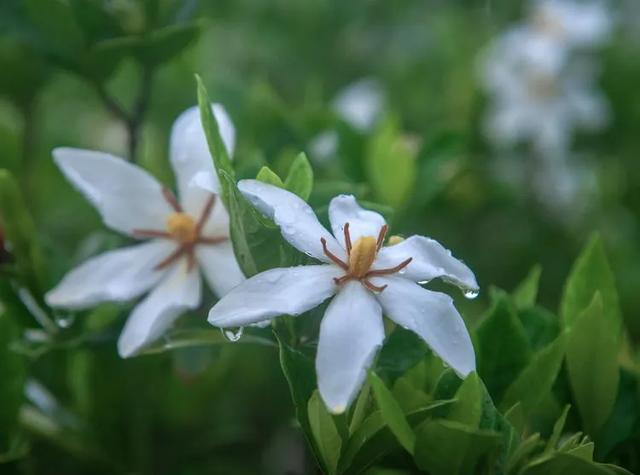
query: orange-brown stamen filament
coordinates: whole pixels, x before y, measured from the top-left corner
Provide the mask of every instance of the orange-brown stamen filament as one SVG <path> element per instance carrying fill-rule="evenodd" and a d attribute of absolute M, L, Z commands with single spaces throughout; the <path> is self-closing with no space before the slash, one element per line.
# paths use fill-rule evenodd
<path fill-rule="evenodd" d="M 229 237 L 217 236 L 203 236 L 202 231 L 216 203 L 216 195 L 212 194 L 207 200 L 197 221 L 183 211 L 182 207 L 171 190 L 163 187 L 162 192 L 164 197 L 174 211 L 167 219 L 167 230 L 139 229 L 133 230 L 132 235 L 138 238 L 156 238 L 172 240 L 179 246 L 155 266 L 154 270 L 160 270 L 168 267 L 182 257 L 186 255 L 188 271 L 192 270 L 196 264 L 195 251 L 196 245 L 216 245 L 227 241 Z"/>
<path fill-rule="evenodd" d="M 361 237 L 354 243 L 352 242 L 349 229 L 349 223 L 345 223 L 343 228 L 348 261 L 344 262 L 328 250 L 327 243 L 325 238 L 320 238 L 324 254 L 333 262 L 347 272 L 339 278 L 334 278 L 335 285 L 341 285 L 350 280 L 358 280 L 368 289 L 374 292 L 382 292 L 388 285 L 376 286 L 368 279 L 371 277 L 390 275 L 401 271 L 412 262 L 413 258 L 408 258 L 396 266 L 384 269 L 378 269 L 372 270 L 371 268 L 379 252 L 383 245 L 388 229 L 387 225 L 382 226 L 377 238 L 366 236 Z"/>

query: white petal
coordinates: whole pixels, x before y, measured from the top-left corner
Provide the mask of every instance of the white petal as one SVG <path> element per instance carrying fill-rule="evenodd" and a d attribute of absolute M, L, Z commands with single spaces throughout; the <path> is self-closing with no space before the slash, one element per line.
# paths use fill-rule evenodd
<path fill-rule="evenodd" d="M 227 294 L 210 310 L 208 320 L 212 324 L 219 327 L 237 327 L 255 323 L 280 315 L 299 315 L 317 306 L 335 293 L 336 287 L 333 279 L 339 277 L 343 272 L 335 266 L 325 265 L 314 265 L 272 269 L 256 275 L 237 286 Z"/>
<path fill-rule="evenodd" d="M 217 245 L 199 245 L 196 249 L 196 255 L 201 268 L 210 287 L 217 296 L 223 296 L 239 284 L 245 280 L 245 278 L 238 264 L 230 241 L 225 242 Z"/>
<path fill-rule="evenodd" d="M 195 106 L 184 111 L 174 123 L 171 134 L 170 147 L 170 158 L 177 180 L 178 189 L 182 205 L 190 212 L 200 211 L 209 194 L 201 188 L 193 185 L 194 178 L 198 176 L 208 184 L 208 190 L 217 193 L 219 192 L 218 178 L 213 165 L 212 158 L 201 122 L 199 108 Z M 219 104 L 212 104 L 212 109 L 219 126 L 222 139 L 230 156 L 233 154 L 235 142 L 235 129 L 225 109 Z"/>
<path fill-rule="evenodd" d="M 427 290 L 408 280 L 398 277 L 372 278 L 374 285 L 387 285 L 386 289 L 376 295 L 386 316 L 403 327 L 412 331 L 421 337 L 442 360 L 463 377 L 475 370 L 475 355 L 472 343 L 464 322 L 454 306 L 452 300 L 448 295 Z"/>
<path fill-rule="evenodd" d="M 53 152 L 54 160 L 66 177 L 99 211 L 106 225 L 118 231 L 129 234 L 135 229 L 164 229 L 166 216 L 173 211 L 163 195 L 161 186 L 156 179 L 141 168 L 109 154 L 93 151 L 69 148 L 56 148 Z"/>
<path fill-rule="evenodd" d="M 266 184 L 256 180 L 241 180 L 238 184 L 238 188 L 243 194 L 258 210 L 271 219 L 280 227 L 283 237 L 292 245 L 302 252 L 323 262 L 331 262 L 329 258 L 324 254 L 321 243 L 321 238 L 326 239 L 329 250 L 345 262 L 346 256 L 345 251 L 328 231 L 321 225 L 311 207 L 296 195 L 278 187 Z"/>
<path fill-rule="evenodd" d="M 374 264 L 372 269 L 382 269 L 396 266 L 408 258 L 413 258 L 410 263 L 401 273 L 402 277 L 418 282 L 426 282 L 436 278 L 441 278 L 466 290 L 474 291 L 478 289 L 478 284 L 472 271 L 461 261 L 453 257 L 450 252 L 435 240 L 421 236 L 412 236 L 398 244 L 382 248 Z"/>
<path fill-rule="evenodd" d="M 166 276 L 141 303 L 136 306 L 127 321 L 118 341 L 118 349 L 120 356 L 125 358 L 133 355 L 145 346 L 160 337 L 185 310 L 197 307 L 201 299 L 201 280 L 199 272 L 194 270 L 187 272 L 186 263 L 183 259 L 169 271 Z"/>
<path fill-rule="evenodd" d="M 384 100 L 384 94 L 380 85 L 375 79 L 367 78 L 356 82 L 341 91 L 333 101 L 333 108 L 339 116 L 353 127 L 363 132 L 372 129 L 380 116 Z"/>
<path fill-rule="evenodd" d="M 384 339 L 384 328 L 380 306 L 373 295 L 358 282 L 352 281 L 346 283 L 329 305 L 321 323 L 316 362 L 319 392 L 330 411 L 334 413 L 341 413 L 346 410 L 357 394 L 366 376 L 366 372 L 373 360 Z"/>
<path fill-rule="evenodd" d="M 332 199 L 329 206 L 329 219 L 332 227 L 333 233 L 337 240 L 344 246 L 344 225 L 349 222 L 349 233 L 353 244 L 362 236 L 370 236 L 377 238 L 382 227 L 386 224 L 384 219 L 379 213 L 364 209 L 358 204 L 354 196 L 350 195 L 339 195 Z"/>
<path fill-rule="evenodd" d="M 153 268 L 173 251 L 173 245 L 169 241 L 154 240 L 146 243 L 107 252 L 89 259 L 68 273 L 57 286 L 46 294 L 46 301 L 50 306 L 77 309 L 87 308 L 104 301 L 125 301 L 136 297 L 150 288 L 160 280 L 164 273 Z"/>

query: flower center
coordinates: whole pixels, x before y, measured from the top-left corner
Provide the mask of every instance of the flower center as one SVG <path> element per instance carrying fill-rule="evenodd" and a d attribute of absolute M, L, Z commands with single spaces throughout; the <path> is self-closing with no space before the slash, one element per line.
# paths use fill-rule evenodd
<path fill-rule="evenodd" d="M 133 230 L 133 235 L 140 238 L 152 238 L 167 239 L 175 241 L 177 245 L 176 249 L 159 263 L 155 266 L 156 270 L 164 269 L 182 257 L 186 255 L 189 271 L 195 266 L 195 249 L 197 245 L 216 245 L 228 240 L 227 236 L 212 237 L 201 234 L 215 204 L 216 195 L 212 193 L 206 202 L 198 219 L 194 219 L 191 215 L 185 213 L 180 204 L 169 189 L 163 189 L 163 195 L 173 210 L 166 220 L 166 230 L 140 229 Z"/>
<path fill-rule="evenodd" d="M 375 259 L 377 254 L 377 242 L 375 238 L 371 236 L 365 236 L 358 239 L 353 246 L 349 254 L 348 273 L 354 277 L 359 279 L 365 276 L 369 270 Z"/>
<path fill-rule="evenodd" d="M 372 277 L 389 275 L 400 271 L 404 268 L 412 261 L 411 256 L 396 266 L 391 268 L 371 270 L 371 267 L 378 253 L 382 247 L 388 227 L 385 224 L 381 229 L 377 239 L 372 236 L 365 236 L 361 237 L 352 245 L 349 229 L 349 223 L 345 223 L 344 228 L 344 234 L 345 242 L 348 258 L 348 264 L 343 261 L 328 250 L 326 240 L 321 238 L 324 254 L 332 261 L 345 271 L 345 275 L 339 278 L 333 278 L 336 284 L 341 285 L 350 280 L 358 280 L 367 288 L 372 291 L 381 292 L 386 288 L 386 285 L 381 286 L 377 286 L 370 282 L 369 278 Z"/>
<path fill-rule="evenodd" d="M 166 221 L 166 227 L 168 232 L 172 238 L 182 244 L 193 243 L 198 238 L 197 222 L 189 215 L 182 212 L 176 212 L 169 215 Z"/>

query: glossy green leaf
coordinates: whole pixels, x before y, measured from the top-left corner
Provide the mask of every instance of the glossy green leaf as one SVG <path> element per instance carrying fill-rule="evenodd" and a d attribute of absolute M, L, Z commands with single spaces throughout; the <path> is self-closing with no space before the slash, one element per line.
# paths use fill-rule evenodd
<path fill-rule="evenodd" d="M 213 160 L 214 166 L 220 180 L 221 192 L 221 196 L 226 207 L 229 209 L 229 199 L 231 183 L 235 184 L 235 172 L 233 166 L 221 137 L 218 124 L 212 111 L 210 98 L 206 89 L 200 77 L 196 74 L 198 103 L 200 111 L 201 120 L 207 141 Z M 222 171 L 228 175 L 228 180 L 223 180 Z"/>
<path fill-rule="evenodd" d="M 398 441 L 384 420 L 381 411 L 375 411 L 366 418 L 349 438 L 340 461 L 339 472 L 348 475 L 362 474 L 378 460 L 391 451 L 397 449 L 402 450 Z M 424 407 L 410 412 L 406 414 L 409 424 L 414 427 L 422 423 L 428 417 L 444 410 L 455 401 L 445 400 L 443 401 L 435 401 Z"/>
<path fill-rule="evenodd" d="M 299 196 L 304 200 L 308 200 L 313 189 L 314 174 L 310 162 L 303 152 L 296 156 L 289 169 L 289 171 L 284 183 L 286 189 Z"/>
<path fill-rule="evenodd" d="M 490 465 L 498 450 L 501 439 L 499 434 L 491 431 L 472 428 L 457 422 L 441 420 L 431 420 L 426 422 L 416 431 L 415 460 L 418 467 L 434 475 L 448 475 L 482 473 L 485 462 Z"/>
<path fill-rule="evenodd" d="M 566 343 L 563 334 L 552 343 L 534 355 L 531 361 L 515 379 L 507 389 L 500 403 L 501 408 L 508 408 L 520 402 L 525 413 L 529 414 L 550 391 L 559 373 L 565 352 Z"/>
<path fill-rule="evenodd" d="M 545 452 L 550 453 L 555 450 L 557 446 L 564 429 L 567 417 L 571 406 L 570 405 L 566 405 L 561 415 L 558 419 L 554 425 L 552 432 L 547 442 Z"/>
<path fill-rule="evenodd" d="M 507 387 L 527 364 L 531 357 L 528 341 L 523 327 L 516 315 L 515 309 L 508 296 L 503 291 L 496 291 L 493 305 L 487 316 L 479 324 L 476 331 L 476 350 L 478 357 L 478 372 L 485 383 L 490 393 L 496 400 L 500 400 Z"/>
<path fill-rule="evenodd" d="M 384 383 L 374 372 L 370 372 L 369 379 L 373 393 L 384 420 L 400 443 L 409 453 L 413 453 L 415 441 L 415 435 L 404 414 L 400 406 Z"/>
<path fill-rule="evenodd" d="M 282 188 L 286 188 L 284 184 L 278 175 L 267 166 L 263 166 L 259 171 L 256 177 L 256 179 L 264 183 L 265 183 Z"/>
<path fill-rule="evenodd" d="M 447 417 L 448 420 L 460 423 L 470 427 L 478 427 L 482 418 L 483 408 L 484 388 L 476 372 L 469 374 L 456 393 L 455 397 L 456 401 L 452 406 Z"/>
<path fill-rule="evenodd" d="M 520 472 L 523 475 L 564 475 L 569 474 L 592 475 L 612 475 L 616 473 L 612 471 L 605 465 L 585 460 L 579 456 L 573 454 L 558 452 L 551 457 L 530 463 Z"/>
<path fill-rule="evenodd" d="M 561 330 L 561 321 L 557 316 L 544 308 L 539 306 L 534 306 L 529 308 L 518 310 L 518 317 L 523 327 L 532 350 L 537 351 L 543 348 L 556 339 Z"/>
<path fill-rule="evenodd" d="M 538 291 L 540 277 L 542 270 L 541 265 L 535 265 L 526 277 L 513 292 L 512 297 L 515 304 L 519 310 L 533 307 L 536 302 Z"/>
<path fill-rule="evenodd" d="M 561 303 L 561 316 L 566 327 L 571 327 L 586 307 L 591 304 L 594 294 L 597 290 L 602 297 L 603 316 L 608 323 L 610 333 L 617 335 L 621 327 L 622 322 L 614 276 L 605 253 L 604 247 L 600 236 L 596 234 L 591 239 L 576 261 L 566 282 Z"/>
<path fill-rule="evenodd" d="M 568 374 L 573 394 L 587 433 L 595 435 L 605 422 L 611 413 L 616 399 L 619 380 L 619 373 L 617 357 L 619 350 L 619 337 L 610 331 L 610 322 L 605 316 L 603 300 L 601 294 L 597 291 L 593 297 L 591 303 L 573 323 L 568 336 L 566 356 Z"/>
<path fill-rule="evenodd" d="M 308 403 L 308 418 L 312 433 L 328 474 L 332 474 L 336 473 L 341 451 L 342 443 L 338 430 L 332 416 L 327 410 L 317 391 L 314 391 Z"/>

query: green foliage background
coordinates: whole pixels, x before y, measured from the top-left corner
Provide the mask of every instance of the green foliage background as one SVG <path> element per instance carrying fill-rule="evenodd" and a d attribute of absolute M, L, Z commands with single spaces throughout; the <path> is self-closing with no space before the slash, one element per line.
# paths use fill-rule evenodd
<path fill-rule="evenodd" d="M 496 157 L 480 134 L 484 100 L 477 83 L 477 54 L 489 39 L 522 16 L 523 4 L 501 0 L 362 2 L 111 0 L 4 0 L 0 5 L 0 214 L 6 251 L 0 254 L 0 472 L 4 473 L 247 473 L 350 473 L 623 473 L 640 470 L 640 313 L 640 134 L 640 77 L 638 17 L 623 21 L 603 54 L 602 87 L 611 104 L 613 121 L 602 134 L 576 137 L 575 148 L 588 152 L 601 194 L 590 199 L 587 213 L 550 214 L 527 189 L 511 187 L 495 178 Z M 245 272 L 299 262 L 301 258 L 236 193 L 235 178 L 276 179 L 308 200 L 324 219 L 330 196 L 350 192 L 388 216 L 394 234 L 423 234 L 439 240 L 474 269 L 483 291 L 475 301 L 455 300 L 473 332 L 479 371 L 462 382 L 407 331 L 393 329 L 360 397 L 346 417 L 329 416 L 316 393 L 312 361 L 320 311 L 295 321 L 280 319 L 273 329 L 247 331 L 238 343 L 231 343 L 203 320 L 212 297 L 199 310 L 184 316 L 170 336 L 141 357 L 123 361 L 116 356 L 115 341 L 130 307 L 110 304 L 76 315 L 50 312 L 41 297 L 66 271 L 90 255 L 121 245 L 124 239 L 106 230 L 89 204 L 65 182 L 49 155 L 54 146 L 67 145 L 109 151 L 132 159 L 170 186 L 174 182 L 167 158 L 169 129 L 180 112 L 198 102 L 195 74 L 203 78 L 199 93 L 224 104 L 236 124 L 238 145 L 233 167 L 217 163 L 235 226 L 234 244 L 246 246 Z M 338 90 L 363 77 L 377 77 L 388 96 L 382 121 L 371 133 L 358 132 L 334 115 L 329 104 Z M 308 149 L 309 141 L 323 130 L 337 130 L 340 145 L 335 159 L 320 164 Z M 308 171 L 304 150 L 313 165 L 313 182 Z M 215 124 L 207 128 L 215 143 Z"/>

